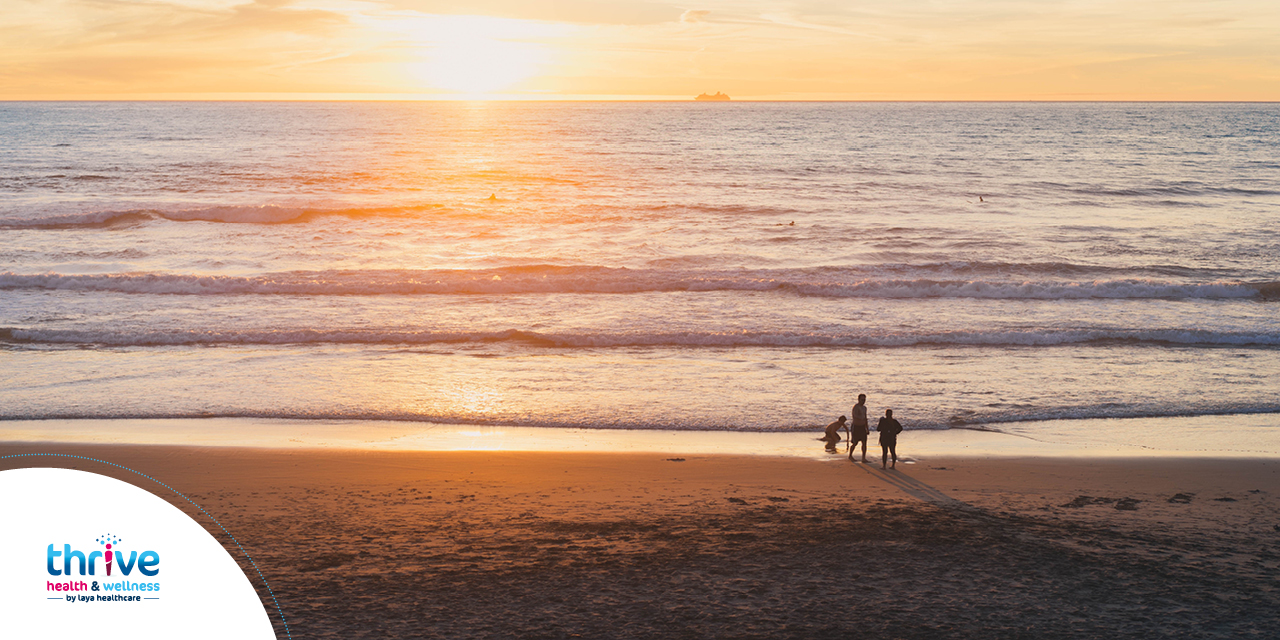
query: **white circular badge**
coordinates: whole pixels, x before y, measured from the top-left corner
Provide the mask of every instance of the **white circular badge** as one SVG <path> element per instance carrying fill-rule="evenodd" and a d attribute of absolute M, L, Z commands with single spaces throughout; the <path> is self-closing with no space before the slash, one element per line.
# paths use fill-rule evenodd
<path fill-rule="evenodd" d="M 146 639 L 195 638 L 249 640 L 276 638 L 258 594 L 233 558 L 202 526 L 164 499 L 125 482 L 89 472 L 52 468 L 35 468 L 0 471 L 0 608 L 5 638 L 113 638 Z"/>

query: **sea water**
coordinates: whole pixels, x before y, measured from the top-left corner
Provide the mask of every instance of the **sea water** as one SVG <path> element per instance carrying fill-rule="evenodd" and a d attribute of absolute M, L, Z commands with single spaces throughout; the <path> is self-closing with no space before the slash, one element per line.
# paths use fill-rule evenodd
<path fill-rule="evenodd" d="M 908 429 L 985 428 L 1025 433 L 1027 421 L 1123 417 L 1276 414 L 1280 402 L 1280 104 L 888 103 L 306 103 L 114 102 L 110 103 L 0 103 L 0 419 L 244 417 L 590 428 L 786 431 L 821 428 L 867 393 L 872 418 L 891 408 Z"/>

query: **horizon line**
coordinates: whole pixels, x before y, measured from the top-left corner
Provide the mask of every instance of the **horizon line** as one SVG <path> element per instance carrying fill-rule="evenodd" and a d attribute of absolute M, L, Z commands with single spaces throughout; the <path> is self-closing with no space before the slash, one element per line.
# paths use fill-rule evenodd
<path fill-rule="evenodd" d="M 133 97 L 108 98 L 104 97 L 68 98 L 0 98 L 0 103 L 71 102 L 321 102 L 423 102 L 446 103 L 474 102 L 547 103 L 689 103 L 712 105 L 739 103 L 1089 103 L 1170 104 L 1278 104 L 1280 99 L 1222 99 L 1108 99 L 1092 98 L 1070 99 L 831 99 L 733 99 L 726 101 L 699 101 L 692 98 L 514 98 L 492 97 L 442 98 L 392 97 L 336 97 L 307 97 L 303 98 L 271 97 L 256 98 L 250 97 Z"/>

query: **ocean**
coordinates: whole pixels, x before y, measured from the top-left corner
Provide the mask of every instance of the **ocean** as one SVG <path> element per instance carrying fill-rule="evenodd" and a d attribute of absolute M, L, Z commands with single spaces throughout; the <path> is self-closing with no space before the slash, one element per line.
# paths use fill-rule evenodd
<path fill-rule="evenodd" d="M 11 102 L 0 104 L 0 420 L 241 417 L 582 428 L 771 431 L 815 430 L 848 411 L 858 393 L 867 393 L 872 417 L 891 407 L 907 429 L 985 429 L 1021 433 L 1043 420 L 1280 414 L 1280 104 L 979 103 Z"/>

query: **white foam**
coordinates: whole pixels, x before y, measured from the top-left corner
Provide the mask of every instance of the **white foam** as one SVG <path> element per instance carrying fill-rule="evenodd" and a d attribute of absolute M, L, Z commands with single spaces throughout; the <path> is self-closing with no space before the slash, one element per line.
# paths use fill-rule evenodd
<path fill-rule="evenodd" d="M 629 419 L 611 421 L 522 418 L 518 420 L 420 414 L 390 410 L 367 410 L 355 406 L 345 409 L 310 410 L 304 411 L 268 408 L 215 412 L 156 412 L 112 409 L 59 411 L 41 415 L 4 415 L 14 441 L 48 440 L 48 420 L 158 420 L 200 419 L 201 425 L 210 420 L 246 419 L 255 421 L 247 424 L 255 433 L 267 426 L 256 421 L 265 420 L 289 421 L 277 426 L 297 429 L 302 424 L 306 435 L 292 433 L 287 442 L 313 441 L 322 446 L 331 446 L 335 440 L 327 431 L 335 420 L 362 423 L 361 427 L 345 435 L 364 443 L 376 440 L 376 434 L 363 430 L 390 427 L 390 440 L 401 441 L 412 423 L 427 424 L 433 428 L 529 428 L 532 435 L 543 429 L 585 429 L 601 431 L 668 432 L 804 433 L 803 445 L 819 452 L 808 435 L 821 425 L 782 427 L 775 423 L 743 424 L 692 422 L 682 418 L 668 419 L 651 415 L 652 421 Z M 1038 410 L 1010 413 L 995 412 L 962 422 L 916 417 L 906 425 L 906 432 L 960 430 L 1018 434 L 1032 438 L 1058 423 L 1067 427 L 1083 421 L 1188 418 L 1212 418 L 1216 416 L 1253 417 L 1264 423 L 1273 422 L 1265 416 L 1280 414 L 1280 405 L 1261 403 L 1231 405 L 1189 410 L 1161 410 L 1143 406 L 1114 407 L 1094 409 L 1048 407 Z M 181 435 L 185 430 L 161 424 L 153 435 Z M 75 430 L 78 436 L 96 440 L 104 429 Z M 1115 428 L 1114 421 L 1078 426 Z M 273 446 L 266 443 L 238 441 L 230 444 L 257 446 Z M 24 427 L 19 421 L 43 421 L 39 424 Z M 225 439 L 235 434 L 218 431 Z M 1080 440 L 1074 432 L 1070 437 Z"/>
<path fill-rule="evenodd" d="M 201 295 L 238 294 L 289 295 L 384 295 L 567 293 L 632 293 L 686 291 L 777 291 L 809 296 L 844 298 L 956 298 L 1061 300 L 1084 299 L 1237 299 L 1257 297 L 1274 284 L 1237 282 L 1181 283 L 1133 279 L 1084 282 L 969 280 L 963 281 L 863 279 L 851 282 L 830 281 L 821 273 L 816 275 L 800 270 L 726 272 L 704 271 L 631 270 L 626 268 L 539 266 L 501 269 L 414 271 L 326 272 L 297 272 L 247 276 L 141 273 L 85 275 L 0 273 L 0 288 L 17 289 L 26 288 L 154 294 Z"/>
<path fill-rule="evenodd" d="M 1249 298 L 1259 294 L 1258 286 L 1235 282 L 1220 282 L 1197 284 L 1182 284 L 1140 279 L 1102 280 L 1082 282 L 1028 281 L 1021 282 L 979 281 L 939 281 L 924 279 L 908 280 L 866 280 L 851 284 L 807 284 L 795 285 L 796 291 L 808 295 L 835 297 L 1023 299 L 1051 300 L 1060 299 L 1116 299 Z"/>
<path fill-rule="evenodd" d="M 143 220 L 153 218 L 152 211 L 140 210 L 108 210 L 82 213 L 50 215 L 39 217 L 24 219 L 6 217 L 0 220 L 0 228 L 22 229 L 61 228 L 101 226 L 109 223 L 132 219 Z"/>
<path fill-rule="evenodd" d="M 270 205 L 248 206 L 238 206 L 225 205 L 209 207 L 166 211 L 160 213 L 161 217 L 174 221 L 204 221 L 233 223 L 273 224 L 297 220 L 309 212 L 305 209 Z"/>
<path fill-rule="evenodd" d="M 1259 332 L 1224 332 L 1178 329 L 994 331 L 986 332 L 973 331 L 872 334 L 800 333 L 754 331 L 722 332 L 541 332 L 513 329 L 494 331 L 460 331 L 300 330 L 116 331 L 25 328 L 0 328 L 0 340 L 19 343 L 120 345 L 124 346 L 197 345 L 356 344 L 426 344 L 511 342 L 550 348 L 683 347 L 794 347 L 811 348 L 836 347 L 906 347 L 928 345 L 983 346 L 1052 346 L 1069 344 L 1118 343 L 1202 346 L 1280 346 L 1280 334 Z"/>

